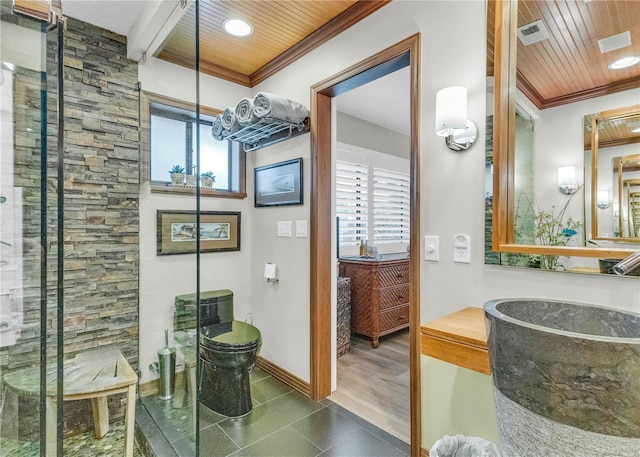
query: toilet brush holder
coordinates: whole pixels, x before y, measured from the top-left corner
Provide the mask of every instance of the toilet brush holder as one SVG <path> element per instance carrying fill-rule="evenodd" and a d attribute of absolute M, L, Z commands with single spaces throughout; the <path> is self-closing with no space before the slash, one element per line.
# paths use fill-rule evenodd
<path fill-rule="evenodd" d="M 168 329 L 165 329 L 165 345 L 162 349 L 158 351 L 158 368 L 160 380 L 159 398 L 162 400 L 171 400 L 174 396 L 175 380 L 176 348 L 169 347 L 168 342 Z"/>

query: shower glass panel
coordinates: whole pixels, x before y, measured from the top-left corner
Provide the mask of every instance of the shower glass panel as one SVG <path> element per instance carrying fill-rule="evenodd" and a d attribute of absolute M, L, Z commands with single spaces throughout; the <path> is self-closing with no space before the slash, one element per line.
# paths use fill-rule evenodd
<path fill-rule="evenodd" d="M 152 417 L 150 427 L 142 430 L 150 446 L 158 456 L 163 449 L 171 448 L 180 456 L 208 455 L 198 452 L 197 363 L 198 282 L 199 206 L 199 125 L 196 28 L 197 9 L 200 2 L 178 3 L 160 31 L 157 46 L 147 50 L 146 61 L 139 63 L 141 158 L 140 206 L 139 347 L 141 413 Z M 174 167 L 182 172 L 170 175 Z"/>
<path fill-rule="evenodd" d="M 0 350 L 0 446 L 3 456 L 79 456 L 94 452 L 106 455 L 140 455 L 134 447 L 134 417 L 137 383 L 138 349 L 139 127 L 139 102 L 137 65 L 126 59 L 126 40 L 115 36 L 106 36 L 94 26 L 58 17 L 54 25 L 12 12 L 12 2 L 2 2 L 0 104 L 2 136 L 0 166 L 0 290 L 1 295 Z"/>
<path fill-rule="evenodd" d="M 58 259 L 57 239 L 59 232 L 56 189 L 57 137 L 57 70 L 55 65 L 48 65 L 47 56 L 54 57 L 57 51 L 58 31 L 54 28 L 47 30 L 47 23 L 12 13 L 12 2 L 2 2 L 0 8 L 0 132 L 0 425 L 0 447 L 3 456 L 44 455 L 54 456 L 62 443 L 59 439 L 55 403 L 58 374 Z"/>

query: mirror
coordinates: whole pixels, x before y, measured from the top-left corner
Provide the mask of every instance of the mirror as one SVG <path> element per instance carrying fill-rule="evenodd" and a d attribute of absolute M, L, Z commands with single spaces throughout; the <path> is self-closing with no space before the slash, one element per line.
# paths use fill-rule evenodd
<path fill-rule="evenodd" d="M 585 116 L 584 126 L 585 144 L 588 148 L 585 152 L 585 163 L 591 163 L 592 182 L 590 208 L 592 224 L 592 236 L 594 240 L 622 241 L 632 243 L 640 243 L 640 105 Z"/>
<path fill-rule="evenodd" d="M 640 10 L 634 2 L 611 0 L 603 8 L 603 2 L 586 2 L 582 0 L 568 0 L 561 3 L 530 0 L 489 1 L 489 10 L 495 26 L 487 37 L 494 42 L 487 60 L 494 60 L 493 132 L 492 251 L 545 259 L 569 258 L 568 264 L 581 268 L 582 257 L 585 265 L 598 266 L 594 258 L 622 259 L 638 246 L 626 243 L 638 241 L 629 235 L 629 219 L 624 220 L 624 212 L 628 213 L 640 188 L 626 170 L 615 174 L 616 185 L 615 196 L 613 162 L 605 167 L 584 152 L 583 119 L 586 113 L 598 112 L 602 114 L 628 105 L 630 100 L 640 100 L 640 64 L 621 71 L 608 67 L 613 60 L 630 55 L 640 55 Z M 618 198 L 625 229 L 615 236 L 613 217 L 610 223 L 598 205 L 598 186 L 605 182 L 605 176 L 611 180 L 609 199 Z M 573 170 L 573 182 L 567 182 L 558 175 L 569 169 Z M 552 236 L 545 238 L 539 233 L 541 228 L 550 230 Z M 631 45 L 623 43 L 626 38 L 631 38 Z M 547 268 L 556 269 L 552 262 Z"/>

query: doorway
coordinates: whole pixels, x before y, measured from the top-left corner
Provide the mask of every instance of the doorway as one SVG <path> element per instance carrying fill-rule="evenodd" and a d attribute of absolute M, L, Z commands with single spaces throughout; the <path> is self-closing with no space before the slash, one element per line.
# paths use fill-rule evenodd
<path fill-rule="evenodd" d="M 312 87 L 311 104 L 311 248 L 310 256 L 311 284 L 310 296 L 311 308 L 311 368 L 310 379 L 311 395 L 314 400 L 319 400 L 331 395 L 332 340 L 331 333 L 331 301 L 333 252 L 326 246 L 331 246 L 333 221 L 331 216 L 332 200 L 332 98 L 354 88 L 379 78 L 408 65 L 410 69 L 410 113 L 410 240 L 409 287 L 410 416 L 411 454 L 419 457 L 421 441 L 420 403 L 419 282 L 419 206 L 420 142 L 419 128 L 420 122 L 420 34 L 416 34 L 395 45 Z"/>

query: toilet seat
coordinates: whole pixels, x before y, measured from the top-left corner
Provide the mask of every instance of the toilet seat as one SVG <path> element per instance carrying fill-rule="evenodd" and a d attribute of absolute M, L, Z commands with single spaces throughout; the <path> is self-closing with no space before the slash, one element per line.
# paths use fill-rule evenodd
<path fill-rule="evenodd" d="M 227 352 L 242 352 L 254 350 L 261 345 L 261 335 L 259 330 L 252 325 L 239 321 L 234 320 L 230 324 L 215 324 L 207 326 L 201 328 L 200 339 L 201 346 L 209 350 Z"/>

